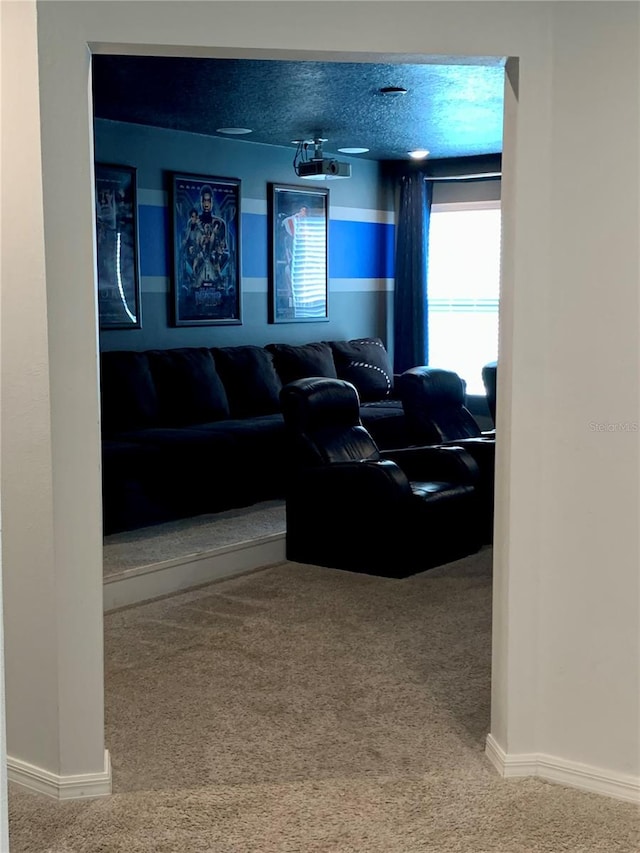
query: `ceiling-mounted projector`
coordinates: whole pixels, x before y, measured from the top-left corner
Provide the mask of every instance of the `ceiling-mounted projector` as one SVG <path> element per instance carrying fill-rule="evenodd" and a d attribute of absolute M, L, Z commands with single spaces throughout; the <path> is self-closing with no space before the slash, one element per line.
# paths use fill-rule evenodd
<path fill-rule="evenodd" d="M 327 180 L 351 177 L 351 165 L 331 158 L 324 158 L 321 145 L 328 140 L 319 137 L 312 140 L 296 140 L 298 147 L 294 161 L 294 170 L 298 177 L 310 180 Z M 313 146 L 313 153 L 310 157 L 309 150 Z"/>
<path fill-rule="evenodd" d="M 321 160 L 312 160 L 304 162 L 300 162 L 297 167 L 297 173 L 298 177 L 308 179 L 317 179 L 321 180 L 325 179 L 347 178 L 351 177 L 351 165 L 334 159 L 323 159 Z"/>

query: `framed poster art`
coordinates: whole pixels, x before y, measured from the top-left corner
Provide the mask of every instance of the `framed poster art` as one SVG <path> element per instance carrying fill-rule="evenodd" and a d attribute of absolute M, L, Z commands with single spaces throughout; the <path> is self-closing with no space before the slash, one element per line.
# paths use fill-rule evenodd
<path fill-rule="evenodd" d="M 138 251 L 137 196 L 137 170 L 133 167 L 95 163 L 95 187 L 97 254 L 97 277 L 99 324 L 100 329 L 141 329 L 141 308 Z"/>
<path fill-rule="evenodd" d="M 171 202 L 172 208 L 174 273 L 173 277 L 174 321 L 175 326 L 241 324 L 240 233 L 240 180 L 236 179 L 183 174 L 171 175 Z"/>
<path fill-rule="evenodd" d="M 329 189 L 311 188 L 271 183 L 269 187 L 268 206 L 270 245 L 269 296 L 269 323 L 316 322 L 328 321 L 328 221 Z"/>

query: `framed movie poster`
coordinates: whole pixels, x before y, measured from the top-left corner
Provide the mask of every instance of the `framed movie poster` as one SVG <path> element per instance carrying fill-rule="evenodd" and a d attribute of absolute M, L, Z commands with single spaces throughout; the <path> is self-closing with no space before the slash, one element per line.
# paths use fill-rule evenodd
<path fill-rule="evenodd" d="M 269 323 L 311 322 L 328 321 L 328 217 L 329 189 L 311 188 L 277 184 L 269 184 L 269 232 L 270 236 Z"/>
<path fill-rule="evenodd" d="M 95 191 L 97 242 L 97 276 L 99 323 L 100 329 L 110 329 L 141 328 L 141 308 L 138 254 L 137 197 L 137 170 L 132 167 L 96 163 L 95 168 Z"/>
<path fill-rule="evenodd" d="M 240 261 L 240 180 L 236 179 L 179 174 L 172 174 L 171 185 L 174 271 L 173 282 L 174 306 L 174 322 L 176 326 L 234 324 L 241 324 Z"/>

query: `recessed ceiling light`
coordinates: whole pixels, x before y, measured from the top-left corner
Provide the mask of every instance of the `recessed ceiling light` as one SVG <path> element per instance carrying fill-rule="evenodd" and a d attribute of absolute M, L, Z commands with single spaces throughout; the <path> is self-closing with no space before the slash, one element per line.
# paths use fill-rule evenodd
<path fill-rule="evenodd" d="M 408 155 L 413 159 L 419 160 L 425 158 L 429 155 L 429 151 L 425 149 L 417 149 L 409 152 L 408 151 Z"/>
<path fill-rule="evenodd" d="M 346 154 L 359 154 L 368 152 L 371 149 L 364 147 L 343 147 L 338 149 L 339 152 Z"/>
<path fill-rule="evenodd" d="M 399 96 L 406 95 L 408 90 L 403 87 L 395 86 L 386 86 L 379 89 L 380 94 L 387 96 L 395 97 Z"/>
<path fill-rule="evenodd" d="M 222 127 L 217 129 L 217 132 L 229 135 L 243 135 L 251 133 L 252 129 L 240 127 Z"/>

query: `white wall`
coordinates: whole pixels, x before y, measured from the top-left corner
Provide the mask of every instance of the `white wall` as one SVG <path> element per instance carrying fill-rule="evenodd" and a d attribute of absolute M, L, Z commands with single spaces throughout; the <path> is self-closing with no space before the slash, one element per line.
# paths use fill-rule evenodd
<path fill-rule="evenodd" d="M 67 168 L 56 150 L 42 150 L 35 5 L 27 2 L 2 3 L 2 242 L 1 340 L 3 569 L 5 604 L 7 741 L 11 764 L 30 774 L 32 767 L 59 779 L 104 771 L 100 502 L 98 465 L 97 362 L 94 350 L 96 330 L 92 277 L 92 204 L 89 196 L 84 203 L 63 190 L 52 194 L 43 187 L 42 157 L 52 169 Z M 64 240 L 55 230 L 58 220 L 78 216 L 90 223 L 76 245 L 64 250 L 71 258 L 62 280 L 56 274 L 56 250 Z M 72 133 L 79 129 L 72 101 L 49 121 L 68 121 Z M 76 164 L 71 168 L 91 188 L 91 169 Z M 87 102 L 87 49 L 83 49 L 84 79 L 78 86 Z M 89 286 L 69 286 L 67 274 Z M 56 299 L 57 288 L 70 295 L 66 300 Z M 78 431 L 84 438 L 74 444 Z"/>
<path fill-rule="evenodd" d="M 640 757 L 640 670 L 638 513 L 639 333 L 639 159 L 640 85 L 638 4 L 628 4 L 625 10 L 608 3 L 559 3 L 554 12 L 553 78 L 563 83 L 554 87 L 552 104 L 553 152 L 548 223 L 552 238 L 549 288 L 552 306 L 547 318 L 548 335 L 544 361 L 547 441 L 542 462 L 549 489 L 544 506 L 544 531 L 540 551 L 539 685 L 537 717 L 540 742 L 550 754 L 583 757 L 592 765 L 638 774 Z M 598 428 L 627 424 L 631 431 Z"/>
<path fill-rule="evenodd" d="M 6 759 L 6 724 L 5 701 L 4 654 L 4 632 L 2 622 L 3 607 L 2 602 L 2 577 L 1 554 L 0 557 L 0 851 L 9 851 L 8 830 L 7 772 Z M 0 545 L 2 540 L 0 528 Z"/>
<path fill-rule="evenodd" d="M 492 736 L 507 756 L 536 754 L 584 764 L 604 774 L 640 775 L 637 647 L 638 631 L 638 445 L 631 435 L 593 434 L 588 421 L 638 421 L 638 59 L 638 7 L 629 3 L 341 2 L 337 27 L 335 3 L 219 2 L 211 29 L 202 28 L 203 4 L 196 2 L 123 3 L 79 2 L 38 4 L 40 81 L 47 315 L 44 327 L 42 282 L 20 260 L 32 244 L 32 230 L 11 234 L 12 296 L 2 296 L 7 325 L 23 329 L 38 357 L 31 387 L 19 336 L 8 342 L 6 378 L 15 395 L 3 398 L 2 427 L 17 417 L 42 419 L 43 379 L 49 376 L 51 447 L 42 459 L 44 439 L 31 449 L 14 428 L 3 442 L 3 454 L 13 460 L 1 483 L 6 519 L 12 522 L 5 558 L 7 610 L 16 609 L 22 624 L 7 619 L 8 750 L 26 749 L 26 730 L 36 731 L 32 713 L 20 718 L 25 696 L 49 704 L 51 689 L 59 691 L 61 714 L 82 723 L 72 744 L 64 722 L 29 745 L 32 760 L 46 767 L 56 749 L 71 750 L 74 766 L 97 768 L 101 721 L 100 567 L 97 385 L 92 246 L 91 150 L 87 42 L 102 50 L 107 45 L 179 45 L 215 56 L 296 55 L 334 50 L 333 58 L 375 59 L 375 53 L 519 56 L 519 84 L 508 92 L 502 190 L 506 245 L 501 309 L 501 352 L 495 573 Z M 39 617 L 51 624 L 56 613 L 58 663 L 51 686 L 42 676 L 50 650 L 38 649 L 18 672 L 18 641 L 37 629 Z M 35 483 L 44 472 L 44 498 L 27 489 L 43 514 L 44 538 L 34 538 L 23 483 Z M 40 168 L 30 115 L 22 173 L 33 184 Z M 36 101 L 35 81 L 14 74 L 8 83 Z M 8 200 L 13 210 L 21 209 L 25 195 L 15 183 Z M 606 211 L 598 207 L 598 190 L 609 179 Z M 47 614 L 40 605 L 55 582 Z M 600 295 L 607 285 L 606 313 Z"/>
<path fill-rule="evenodd" d="M 32 239 L 26 246 L 20 232 L 24 230 L 15 214 L 17 198 L 31 198 L 32 229 L 42 234 L 43 224 L 40 156 L 37 52 L 35 43 L 36 11 L 28 3 L 3 5 L 2 32 L 2 190 L 2 297 L 1 328 L 2 430 L 3 582 L 7 607 L 5 611 L 6 654 L 7 712 L 11 751 L 29 761 L 28 745 L 34 731 L 50 732 L 51 738 L 44 738 L 39 759 L 50 767 L 56 760 L 57 703 L 56 699 L 55 618 L 51 605 L 55 588 L 54 567 L 50 557 L 53 548 L 46 297 L 44 241 Z M 24 95 L 11 85 L 11 69 L 19 61 L 24 79 Z M 24 672 L 38 673 L 42 681 L 23 677 Z M 7 127 L 20 128 L 20 133 L 6 134 Z"/>
<path fill-rule="evenodd" d="M 536 295 L 539 309 L 529 322 L 502 329 L 498 395 L 511 388 L 511 430 L 504 429 L 509 416 L 502 405 L 498 415 L 498 461 L 501 469 L 496 498 L 508 511 L 498 513 L 497 526 L 492 733 L 515 765 L 520 755 L 524 766 L 546 761 L 553 777 L 589 787 L 588 772 L 598 778 L 594 788 L 638 799 L 640 760 L 640 690 L 637 654 L 640 647 L 638 517 L 638 433 L 592 431 L 593 422 L 638 424 L 638 311 L 639 145 L 638 6 L 629 3 L 550 3 L 550 85 L 546 121 L 550 133 L 539 153 L 539 165 L 529 177 L 523 176 L 520 144 L 503 160 L 503 210 L 516 204 L 518 215 L 507 221 L 504 240 L 516 249 L 505 265 L 501 308 L 514 315 L 524 294 Z M 521 209 L 518 201 L 532 180 L 539 180 L 545 197 L 541 207 Z M 529 519 L 516 510 L 528 480 L 540 489 Z M 520 105 L 508 91 L 506 111 L 521 110 L 529 95 L 525 62 L 520 62 Z M 540 412 L 533 416 L 523 399 L 531 382 L 538 383 Z M 517 134 L 532 132 L 520 121 Z M 533 450 L 527 461 L 527 441 Z"/>

